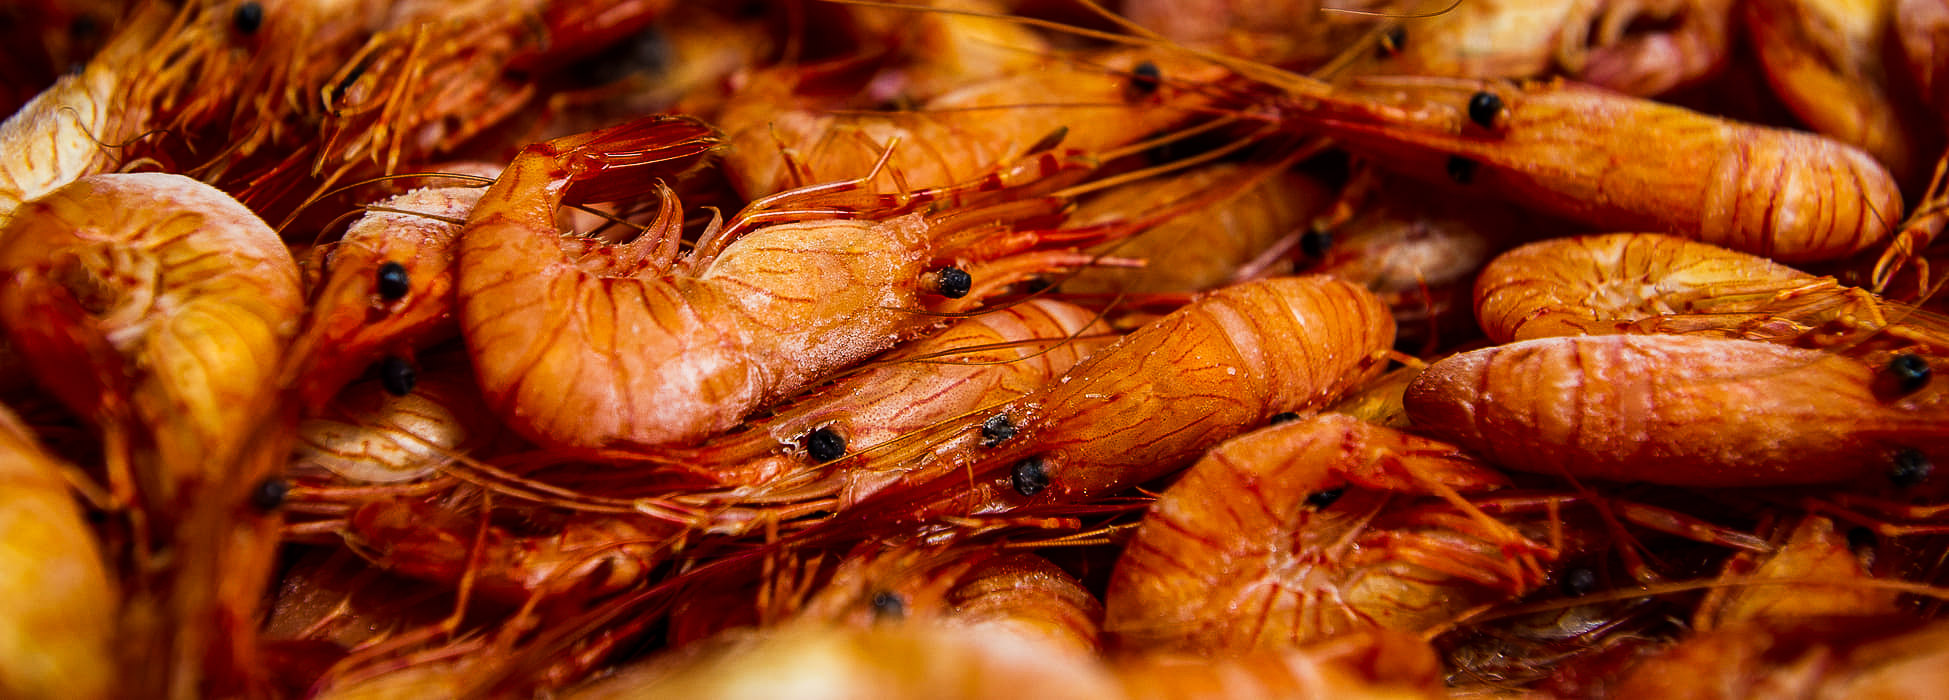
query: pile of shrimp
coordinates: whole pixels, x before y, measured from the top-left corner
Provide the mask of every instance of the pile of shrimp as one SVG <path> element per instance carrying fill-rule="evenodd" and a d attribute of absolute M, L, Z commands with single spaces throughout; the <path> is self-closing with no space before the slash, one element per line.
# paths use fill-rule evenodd
<path fill-rule="evenodd" d="M 0 389 L 0 688 L 0 698 L 500 698 L 770 697 L 1149 698 L 1916 696 L 1949 682 L 1949 474 L 1949 385 L 1949 239 L 1949 2 L 1794 0 L 796 0 L 708 5 L 660 0 L 309 3 L 302 0 L 34 0 L 0 13 Z"/>

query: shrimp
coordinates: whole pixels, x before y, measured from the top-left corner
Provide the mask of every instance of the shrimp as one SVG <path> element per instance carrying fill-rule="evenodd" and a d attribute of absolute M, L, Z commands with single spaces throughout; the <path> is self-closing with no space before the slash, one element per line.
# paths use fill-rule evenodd
<path fill-rule="evenodd" d="M 1479 603 L 1520 596 L 1543 582 L 1547 549 L 1467 506 L 1461 498 L 1508 486 L 1495 469 L 1464 456 L 1457 448 L 1335 414 L 1322 414 L 1239 436 L 1214 448 L 1159 497 L 1117 564 L 1106 595 L 1105 630 L 1126 646 L 1200 652 L 1277 648 L 1378 628 L 1418 631 Z M 1402 500 L 1423 495 L 1423 503 Z"/>
<path fill-rule="evenodd" d="M 1741 551 L 1726 562 L 1721 577 L 1740 580 L 1740 585 L 1710 589 L 1692 617 L 1693 629 L 1705 630 L 1734 626 L 1753 621 L 1836 616 L 1892 616 L 1899 613 L 1896 590 L 1860 585 L 1873 578 L 1868 566 L 1843 533 L 1837 532 L 1831 519 L 1808 515 L 1785 529 L 1785 543 L 1766 556 Z"/>
<path fill-rule="evenodd" d="M 286 485 L 273 476 L 289 454 L 297 415 L 276 403 L 276 367 L 283 344 L 295 333 L 303 305 L 296 263 L 271 229 L 231 197 L 181 175 L 147 173 L 90 175 L 22 206 L 0 233 L 0 319 L 45 388 L 78 415 L 95 420 L 106 448 L 114 507 L 139 506 L 130 516 L 139 576 L 125 607 L 126 664 L 142 670 L 131 686 L 187 698 L 205 681 L 225 693 L 233 683 L 249 687 L 262 681 L 249 627 L 272 565 L 279 531 L 275 516 Z"/>
<path fill-rule="evenodd" d="M 1861 481 L 1873 477 L 1910 485 L 1926 476 L 1912 465 L 1949 458 L 1944 405 L 1949 393 L 1930 385 L 1892 400 L 1875 390 L 1877 370 L 1843 355 L 1745 340 L 1692 336 L 1620 336 L 1542 338 L 1460 354 L 1435 363 L 1409 386 L 1404 403 L 1417 430 L 1467 447 L 1510 469 L 1587 478 L 1707 487 L 1787 485 Z"/>
<path fill-rule="evenodd" d="M 109 698 L 117 686 L 111 651 L 116 640 L 117 587 L 105 567 L 102 549 L 86 523 L 63 474 L 74 470 L 43 452 L 34 438 L 12 413 L 0 407 L 0 476 L 5 482 L 4 508 L 0 508 L 0 565 L 10 572 L 5 578 L 10 592 L 0 601 L 0 693 L 16 698 Z"/>
<path fill-rule="evenodd" d="M 885 214 L 875 221 L 836 209 L 799 213 L 766 209 L 777 202 L 755 204 L 678 265 L 633 276 L 598 277 L 565 261 L 554 232 L 553 212 L 566 193 L 634 186 L 614 173 L 654 144 L 705 144 L 694 122 L 656 118 L 526 148 L 473 212 L 461 238 L 459 257 L 460 319 L 487 402 L 513 429 L 542 445 L 573 447 L 644 446 L 690 442 L 735 427 L 753 410 L 935 325 L 933 313 L 965 310 L 992 290 L 1042 268 L 1083 258 L 1048 246 L 1094 241 L 992 230 L 998 221 L 1048 215 L 1055 203 L 1037 199 L 974 212 Z M 812 219 L 746 229 L 749 223 L 788 217 Z M 828 193 L 811 190 L 795 196 L 814 200 Z"/>
<path fill-rule="evenodd" d="M 1128 20 L 1172 41 L 1200 47 L 1217 48 L 1265 62 L 1282 65 L 1308 67 L 1323 64 L 1377 23 L 1371 12 L 1387 13 L 1392 3 L 1370 0 L 1340 0 L 1332 3 L 1315 0 L 1125 0 L 1121 9 Z"/>
<path fill-rule="evenodd" d="M 1894 0 L 1894 37 L 1900 47 L 1907 74 L 1917 88 L 1922 99 L 1935 110 L 1940 120 L 1949 123 L 1949 106 L 1949 65 L 1949 4 L 1938 0 Z"/>
<path fill-rule="evenodd" d="M 292 457 L 294 474 L 304 477 L 320 473 L 349 483 L 396 483 L 429 477 L 458 454 L 487 445 L 498 428 L 491 415 L 481 410 L 470 367 L 460 358 L 440 356 L 431 371 L 409 373 L 404 383 L 397 374 L 359 382 L 338 396 L 323 413 L 303 419 L 298 426 L 298 443 Z M 411 389 L 403 394 L 394 393 L 401 388 Z"/>
<path fill-rule="evenodd" d="M 875 624 L 939 623 L 968 629 L 971 634 L 1015 636 L 1055 652 L 1086 660 L 1098 653 L 1101 605 L 1078 581 L 1048 560 L 1030 553 L 1005 553 L 994 547 L 975 544 L 936 545 L 867 543 L 839 564 L 830 581 L 811 595 L 794 618 L 864 626 Z"/>
<path fill-rule="evenodd" d="M 1326 210 L 1332 195 L 1318 179 L 1284 170 L 1260 174 L 1240 164 L 1220 163 L 1167 177 L 1124 185 L 1083 202 L 1069 218 L 1072 225 L 1104 223 L 1180 193 L 1240 187 L 1209 206 L 1166 221 L 1100 252 L 1151 260 L 1156 263 L 1138 270 L 1096 268 L 1081 271 L 1062 282 L 1064 292 L 1085 294 L 1128 293 L 1182 293 L 1206 291 L 1230 282 L 1277 242 Z"/>
<path fill-rule="evenodd" d="M 1912 112 L 1913 102 L 1904 102 L 1885 59 L 1893 28 L 1894 0 L 1859 2 L 1758 0 L 1742 6 L 1743 22 L 1768 80 L 1776 93 L 1811 129 L 1861 148 L 1880 160 L 1901 181 L 1913 178 L 1921 165 L 1915 155 L 1938 148 L 1940 139 Z"/>
<path fill-rule="evenodd" d="M 1728 121 L 1587 86 L 1558 81 L 1510 86 L 1486 86 L 1477 81 L 1428 78 L 1358 79 L 1345 86 L 1332 86 L 1296 76 L 1273 76 L 1287 95 L 1262 107 L 1278 107 L 1284 121 L 1328 137 L 1390 169 L 1479 190 L 1583 223 L 1611 230 L 1661 231 L 1790 262 L 1837 259 L 1886 241 L 1903 211 L 1897 182 L 1884 167 L 1862 150 L 1819 136 Z"/>
<path fill-rule="evenodd" d="M 990 412 L 943 426 L 905 449 L 870 456 L 858 469 L 886 472 L 877 491 L 852 509 L 856 518 L 923 518 L 929 515 L 1003 511 L 1035 504 L 1069 503 L 1108 495 L 1177 469 L 1210 447 L 1284 412 L 1316 410 L 1382 371 L 1380 357 L 1393 341 L 1393 324 L 1380 300 L 1355 285 L 1324 276 L 1265 279 L 1217 290 L 1124 336 L 1042 389 Z M 831 522 L 834 529 L 857 528 L 860 521 L 841 518 Z"/>
<path fill-rule="evenodd" d="M 770 504 L 805 503 L 821 508 L 844 507 L 877 487 L 860 473 L 829 466 L 847 455 L 883 450 L 904 435 L 971 412 L 987 409 L 1037 390 L 1109 341 L 1108 328 L 1083 307 L 1037 298 L 967 318 L 934 335 L 898 348 L 871 368 L 775 409 L 772 415 L 754 419 L 747 428 L 720 436 L 692 448 L 664 448 L 646 454 L 651 461 L 705 474 L 714 485 L 707 490 L 674 492 L 659 489 L 651 494 L 713 508 L 711 530 L 735 534 L 762 522 Z M 553 481 L 618 497 L 640 491 L 630 483 L 644 481 L 622 469 Z"/>
<path fill-rule="evenodd" d="M 1399 40 L 1374 63 L 1373 70 L 1392 74 L 1491 79 L 1536 79 L 1558 74 L 1632 95 L 1657 95 L 1708 78 L 1726 63 L 1731 47 L 1732 3 L 1725 0 L 1663 0 L 1656 2 L 1602 2 L 1554 0 L 1497 0 L 1490 2 L 1463 2 L 1433 21 L 1402 24 Z"/>
<path fill-rule="evenodd" d="M 129 78 L 127 64 L 141 47 L 163 32 L 170 13 L 158 2 L 144 2 L 108 46 L 79 72 L 63 76 L 0 124 L 0 176 L 0 225 L 4 225 L 23 202 L 36 199 L 81 177 L 109 169 L 114 161 L 106 144 L 116 144 L 140 130 L 147 113 L 140 105 L 128 102 L 122 92 Z"/>
<path fill-rule="evenodd" d="M 972 84 L 933 98 L 916 111 L 833 114 L 819 106 L 794 107 L 792 76 L 777 71 L 754 76 L 717 118 L 731 145 L 725 155 L 725 168 L 739 194 L 753 199 L 796 187 L 857 177 L 870 172 L 893 143 L 903 144 L 865 188 L 880 194 L 943 186 L 996 172 L 1024 170 L 1036 178 L 1091 168 L 1102 153 L 1194 119 L 1205 98 L 1197 91 L 1175 85 L 1195 85 L 1221 75 L 1215 67 L 1136 50 L 1078 58 L 1052 58 L 1039 68 Z M 1139 69 L 1147 64 L 1161 77 L 1138 77 Z"/>
<path fill-rule="evenodd" d="M 1752 305 L 1816 282 L 1816 277 L 1771 260 L 1673 236 L 1646 233 L 1583 236 L 1541 241 L 1511 249 L 1485 267 L 1476 282 L 1476 315 L 1486 336 L 1499 343 L 1553 336 L 1614 333 L 1632 322 L 1671 314 L 1749 310 Z"/>
<path fill-rule="evenodd" d="M 316 411 L 349 381 L 383 358 L 410 359 L 413 350 L 455 335 L 452 258 L 461 223 L 485 191 L 479 187 L 433 187 L 401 194 L 377 203 L 378 208 L 355 221 L 325 259 L 325 271 L 304 327 L 290 350 L 288 381 L 296 384 L 300 400 Z"/>
<path fill-rule="evenodd" d="M 1902 354 L 1949 354 L 1949 319 L 1862 290 L 1839 285 L 1835 278 L 1814 276 L 1759 257 L 1659 234 L 1613 234 L 1542 241 L 1512 250 L 1489 265 L 1477 281 L 1477 314 L 1486 335 L 1499 342 L 1570 334 L 1647 333 L 1705 334 L 1820 347 L 1831 346 L 1872 364 L 1884 365 Z"/>

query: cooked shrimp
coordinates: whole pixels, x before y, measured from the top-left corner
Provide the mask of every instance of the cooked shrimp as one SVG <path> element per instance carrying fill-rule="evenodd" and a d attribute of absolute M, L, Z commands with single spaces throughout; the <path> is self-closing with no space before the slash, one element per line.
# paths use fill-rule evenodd
<path fill-rule="evenodd" d="M 1427 643 L 1409 634 L 1387 630 L 1372 630 L 1293 648 L 1261 650 L 1218 658 L 1205 654 L 1159 653 L 1120 657 L 1113 666 L 1129 698 L 1140 700 L 1180 700 L 1222 698 L 1227 700 L 1341 698 L 1370 699 L 1445 698 L 1439 659 Z"/>
<path fill-rule="evenodd" d="M 1315 410 L 1383 370 L 1382 354 L 1392 345 L 1393 325 L 1380 301 L 1364 289 L 1327 276 L 1267 279 L 1220 289 L 1140 328 L 1103 349 L 1045 388 L 991 412 L 946 425 L 905 449 L 870 456 L 860 468 L 884 472 L 879 493 L 855 509 L 863 519 L 999 511 L 1031 504 L 1068 503 L 1108 495 L 1181 467 L 1208 448 L 1284 412 Z M 833 522 L 836 529 L 856 527 L 858 521 Z"/>
<path fill-rule="evenodd" d="M 1753 47 L 1775 92 L 1811 129 L 1874 154 L 1898 179 L 1907 180 L 1918 175 L 1932 144 L 1939 144 L 1938 126 L 1922 121 L 1892 78 L 1887 49 L 1892 42 L 1894 0 L 1839 1 L 1829 0 L 1756 0 L 1741 7 L 1742 19 Z"/>
<path fill-rule="evenodd" d="M 395 373 L 356 383 L 337 396 L 324 411 L 299 422 L 297 447 L 292 457 L 295 473 L 300 476 L 327 476 L 350 483 L 395 483 L 428 477 L 459 454 L 490 443 L 499 426 L 480 406 L 470 368 L 463 357 L 435 356 L 430 371 L 420 372 L 406 365 L 404 375 Z"/>
<path fill-rule="evenodd" d="M 1611 682 L 1601 696 L 1621 698 L 1665 698 L 1680 700 L 1732 697 L 1892 698 L 1927 696 L 1949 679 L 1949 624 L 1942 621 L 1923 623 L 1911 617 L 1864 617 L 1842 616 L 1768 624 L 1756 624 L 1695 633 L 1659 653 L 1643 658 Z"/>
<path fill-rule="evenodd" d="M 1106 596 L 1105 630 L 1124 645 L 1204 653 L 1286 647 L 1379 628 L 1419 631 L 1480 603 L 1517 597 L 1543 582 L 1547 548 L 1466 505 L 1462 498 L 1507 486 L 1505 477 L 1452 446 L 1379 427 L 1345 415 L 1323 414 L 1246 434 L 1214 448 L 1160 496 L 1118 563 Z"/>
<path fill-rule="evenodd" d="M 1176 87 L 1215 79 L 1221 72 L 1209 65 L 1135 50 L 1090 57 L 1050 59 L 1040 68 L 969 85 L 936 97 L 915 111 L 834 113 L 820 106 L 794 106 L 792 75 L 775 71 L 754 75 L 718 118 L 731 146 L 725 155 L 725 167 L 739 193 L 751 199 L 794 188 L 867 175 L 896 141 L 888 163 L 866 187 L 870 192 L 889 193 L 943 186 L 1010 169 L 1028 169 L 1030 178 L 1093 167 L 1097 155 L 1191 120 L 1206 98 L 1193 88 Z M 1137 71 L 1147 62 L 1162 78 L 1137 78 Z M 1156 88 L 1148 92 L 1132 90 L 1137 82 Z M 1061 148 L 1051 151 L 1053 135 Z"/>
<path fill-rule="evenodd" d="M 774 209 L 792 197 L 756 203 L 675 267 L 629 276 L 600 277 L 566 261 L 554 230 L 553 212 L 566 193 L 641 186 L 612 172 L 657 145 L 671 151 L 700 150 L 709 143 L 695 122 L 656 118 L 529 147 L 475 209 L 462 236 L 459 260 L 460 319 L 489 405 L 518 432 L 547 446 L 644 446 L 688 442 L 734 427 L 752 410 L 804 388 L 807 383 L 937 325 L 937 313 L 968 309 L 989 291 L 1047 267 L 1085 258 L 1059 249 L 1072 239 L 996 230 L 996 222 L 1051 213 L 1054 203 L 1035 199 L 975 212 L 884 215 L 830 209 L 798 212 Z M 823 186 L 794 197 L 846 196 Z M 747 224 L 782 218 L 812 219 L 751 228 Z"/>
<path fill-rule="evenodd" d="M 63 473 L 73 471 L 42 451 L 35 439 L 12 413 L 0 407 L 0 477 L 6 485 L 0 501 L 0 564 L 6 571 L 7 594 L 0 598 L 0 695 L 26 699 L 68 697 L 108 699 L 119 685 L 111 653 L 117 640 L 117 590 L 106 569 L 102 549 L 86 523 Z"/>
<path fill-rule="evenodd" d="M 1774 551 L 1764 555 L 1748 552 L 1736 553 L 1724 566 L 1720 577 L 1733 580 L 1735 585 L 1710 589 L 1692 617 L 1693 628 L 1703 631 L 1758 621 L 1777 621 L 1824 616 L 1892 616 L 1900 613 L 1896 590 L 1868 585 L 1873 578 L 1867 563 L 1830 519 L 1808 515 L 1782 529 L 1786 541 Z"/>
<path fill-rule="evenodd" d="M 1691 336 L 1626 336 L 1543 338 L 1460 354 L 1435 363 L 1408 388 L 1405 404 L 1417 430 L 1459 443 L 1508 468 L 1547 474 L 1689 486 L 1756 486 L 1887 480 L 1910 484 L 1921 477 L 1910 464 L 1949 459 L 1944 404 L 1949 395 L 1938 383 L 1892 400 L 1875 390 L 1878 370 L 1842 355 L 1753 341 Z"/>
<path fill-rule="evenodd" d="M 1883 166 L 1859 149 L 1816 135 L 1733 122 L 1650 101 L 1565 82 L 1486 87 L 1478 81 L 1414 78 L 1354 80 L 1349 86 L 1330 86 L 1294 76 L 1273 76 L 1288 94 L 1274 104 L 1293 125 L 1332 137 L 1353 152 L 1417 177 L 1451 182 L 1607 230 L 1662 231 L 1790 262 L 1840 258 L 1886 241 L 1903 212 L 1898 184 Z"/>

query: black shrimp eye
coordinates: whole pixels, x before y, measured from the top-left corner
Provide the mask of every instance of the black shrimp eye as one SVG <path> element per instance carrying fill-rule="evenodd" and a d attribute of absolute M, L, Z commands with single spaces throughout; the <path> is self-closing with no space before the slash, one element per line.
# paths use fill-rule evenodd
<path fill-rule="evenodd" d="M 1295 412 L 1287 411 L 1274 414 L 1269 419 L 1269 425 L 1279 425 L 1297 420 L 1300 416 Z"/>
<path fill-rule="evenodd" d="M 1018 434 L 1019 429 L 1009 418 L 1006 414 L 997 414 L 984 421 L 981 427 L 981 446 L 986 447 L 994 447 Z"/>
<path fill-rule="evenodd" d="M 1933 464 L 1926 455 L 1919 450 L 1911 448 L 1904 448 L 1894 453 L 1888 477 L 1896 487 L 1910 487 L 1918 485 L 1929 478 L 1933 470 Z"/>
<path fill-rule="evenodd" d="M 379 377 L 383 388 L 389 393 L 396 396 L 406 396 L 412 392 L 417 382 L 417 373 L 413 366 L 404 359 L 396 356 L 386 356 L 379 361 L 378 366 Z"/>
<path fill-rule="evenodd" d="M 1408 36 L 1404 26 L 1397 25 L 1389 28 L 1381 38 L 1376 50 L 1378 56 L 1382 58 L 1392 57 L 1404 50 Z"/>
<path fill-rule="evenodd" d="M 1924 358 L 1912 353 L 1902 353 L 1891 358 L 1883 370 L 1883 376 L 1888 384 L 1888 391 L 1895 397 L 1907 396 L 1925 388 L 1932 379 L 1932 368 Z"/>
<path fill-rule="evenodd" d="M 1011 471 L 1012 487 L 1023 496 L 1035 496 L 1051 485 L 1046 462 L 1040 458 L 1028 458 L 1016 463 Z"/>
<path fill-rule="evenodd" d="M 1317 510 L 1328 508 L 1345 494 L 1345 488 L 1341 487 L 1313 492 L 1306 497 L 1305 504 Z"/>
<path fill-rule="evenodd" d="M 410 279 L 407 271 L 401 263 L 394 261 L 384 261 L 378 267 L 376 273 L 376 290 L 382 299 L 389 301 L 395 301 L 405 296 L 410 290 Z"/>
<path fill-rule="evenodd" d="M 1565 571 L 1560 583 L 1561 590 L 1566 596 L 1575 597 L 1581 597 L 1595 590 L 1598 582 L 1595 570 L 1583 567 L 1574 567 Z"/>
<path fill-rule="evenodd" d="M 1481 91 L 1474 94 L 1470 99 L 1467 106 L 1468 116 L 1471 121 L 1486 129 L 1493 129 L 1505 106 L 1501 98 L 1491 91 Z"/>
<path fill-rule="evenodd" d="M 871 598 L 870 604 L 876 619 L 893 620 L 899 620 L 904 618 L 906 614 L 905 603 L 900 595 L 891 591 L 882 590 L 874 593 Z"/>
<path fill-rule="evenodd" d="M 934 285 L 938 293 L 948 298 L 955 299 L 965 297 L 972 289 L 972 276 L 967 272 L 957 267 L 950 267 L 940 269 L 934 273 Z"/>
<path fill-rule="evenodd" d="M 1862 549 L 1874 547 L 1876 543 L 1876 533 L 1870 528 L 1863 526 L 1857 526 L 1847 530 L 1846 537 L 1850 549 Z"/>
<path fill-rule="evenodd" d="M 246 36 L 254 34 L 261 27 L 263 19 L 263 8 L 260 3 L 253 0 L 244 2 L 238 5 L 233 15 L 233 25 L 238 32 Z"/>
<path fill-rule="evenodd" d="M 1447 175 L 1458 184 L 1470 184 L 1474 177 L 1477 166 L 1476 162 L 1460 156 L 1451 156 L 1447 162 L 1446 169 Z"/>
<path fill-rule="evenodd" d="M 1330 251 L 1334 239 L 1330 232 L 1319 228 L 1312 228 L 1302 234 L 1298 242 L 1301 252 L 1308 257 L 1317 259 L 1322 258 Z"/>
<path fill-rule="evenodd" d="M 840 458 L 845 454 L 846 444 L 844 438 L 830 427 L 826 426 L 810 431 L 803 440 L 809 456 L 817 462 L 827 462 Z"/>
<path fill-rule="evenodd" d="M 271 511 L 282 505 L 288 495 L 290 488 L 289 483 L 280 477 L 269 477 L 258 483 L 251 492 L 250 499 L 252 506 L 263 511 Z"/>
<path fill-rule="evenodd" d="M 1162 74 L 1158 66 L 1147 60 L 1136 65 L 1131 74 L 1128 86 L 1129 97 L 1134 101 L 1154 94 L 1161 85 Z"/>

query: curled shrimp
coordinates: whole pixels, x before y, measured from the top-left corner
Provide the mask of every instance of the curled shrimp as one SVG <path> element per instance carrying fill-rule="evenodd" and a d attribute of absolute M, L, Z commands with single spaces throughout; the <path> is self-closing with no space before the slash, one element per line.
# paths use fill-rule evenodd
<path fill-rule="evenodd" d="M 1877 370 L 1840 354 L 1753 341 L 1695 336 L 1619 335 L 1543 338 L 1459 354 L 1435 363 L 1406 390 L 1406 407 L 1416 429 L 1464 446 L 1507 468 L 1539 473 L 1688 486 L 1752 486 L 1853 482 L 1880 477 L 1909 485 L 1926 475 L 1913 467 L 1949 458 L 1942 404 L 1948 394 L 1938 384 L 1893 399 L 1877 390 Z"/>
<path fill-rule="evenodd" d="M 116 630 L 117 588 L 106 570 L 102 549 L 86 523 L 63 474 L 73 470 L 43 452 L 35 439 L 10 411 L 0 408 L 0 477 L 6 485 L 5 507 L 0 509 L 0 554 L 10 574 L 6 578 L 9 593 L 0 607 L 0 693 L 17 698 L 110 698 L 118 684 L 112 666 Z"/>
<path fill-rule="evenodd" d="M 0 150 L 8 154 L 0 160 L 0 226 L 26 201 L 35 199 L 81 177 L 109 169 L 114 161 L 108 145 L 120 143 L 141 129 L 148 112 L 129 101 L 124 93 L 129 79 L 129 63 L 145 44 L 154 40 L 169 22 L 170 14 L 160 3 L 144 2 L 107 46 L 78 73 L 63 76 L 0 123 Z"/>
<path fill-rule="evenodd" d="M 1858 2 L 1756 0 L 1741 7 L 1744 25 L 1770 85 L 1797 116 L 1814 130 L 1870 152 L 1901 180 L 1913 177 L 1923 161 L 1916 156 L 1930 150 L 1927 144 L 1938 140 L 1929 125 L 1920 121 L 1893 78 L 1887 60 L 1893 53 L 1885 50 L 1892 42 L 1894 0 Z"/>
<path fill-rule="evenodd" d="M 1507 478 L 1454 447 L 1340 415 L 1322 414 L 1246 434 L 1215 447 L 1159 497 L 1117 564 L 1106 595 L 1105 630 L 1126 646 L 1206 652 L 1289 646 L 1377 628 L 1419 631 L 1477 604 L 1521 595 L 1544 581 L 1542 546 L 1467 505 L 1461 498 L 1505 487 Z M 1434 504 L 1402 501 L 1418 496 Z"/>
<path fill-rule="evenodd" d="M 274 559 L 278 530 L 275 514 L 285 487 L 274 475 L 289 454 L 296 415 L 277 403 L 276 366 L 285 343 L 295 333 L 303 305 L 296 263 L 272 229 L 228 195 L 181 175 L 148 173 L 90 175 L 24 205 L 0 232 L 0 316 L 42 385 L 77 414 L 95 420 L 101 432 L 115 506 L 127 508 L 141 583 L 125 606 L 130 667 L 142 669 L 134 687 L 166 689 L 170 697 L 187 697 L 203 681 L 215 688 L 252 687 L 263 681 L 247 620 L 253 620 Z"/>
<path fill-rule="evenodd" d="M 1837 259 L 1886 241 L 1903 211 L 1897 182 L 1882 165 L 1861 150 L 1820 136 L 1735 122 L 1588 86 L 1558 81 L 1511 86 L 1432 78 L 1360 79 L 1343 88 L 1292 76 L 1276 76 L 1274 84 L 1287 90 L 1282 114 L 1297 126 L 1334 138 L 1350 151 L 1418 177 L 1455 183 L 1607 230 L 1661 231 L 1789 262 Z"/>
<path fill-rule="evenodd" d="M 1485 333 L 1498 342 L 1568 334 L 1649 333 L 1702 334 L 1817 347 L 1832 347 L 1866 362 L 1883 365 L 1906 353 L 1940 356 L 1949 351 L 1949 319 L 1863 290 L 1840 285 L 1833 277 L 1817 277 L 1757 256 L 1659 234 L 1609 234 L 1542 241 L 1511 250 L 1486 267 L 1476 283 L 1476 312 Z"/>
<path fill-rule="evenodd" d="M 667 257 L 636 276 L 597 276 L 566 261 L 554 232 L 553 211 L 566 193 L 588 188 L 641 187 L 613 173 L 655 145 L 675 152 L 709 143 L 695 122 L 657 118 L 526 148 L 475 209 L 462 235 L 459 259 L 460 318 L 487 401 L 515 430 L 544 445 L 594 447 L 689 442 L 736 426 L 753 410 L 937 324 L 935 313 L 963 310 L 1010 280 L 1081 256 L 1049 248 L 1069 241 L 1032 232 L 997 232 L 994 223 L 1049 214 L 1054 203 L 1035 199 L 977 212 L 887 215 L 877 220 L 845 210 L 778 211 L 757 203 L 680 263 Z M 770 218 L 812 219 L 751 228 L 747 224 Z"/>

